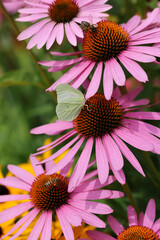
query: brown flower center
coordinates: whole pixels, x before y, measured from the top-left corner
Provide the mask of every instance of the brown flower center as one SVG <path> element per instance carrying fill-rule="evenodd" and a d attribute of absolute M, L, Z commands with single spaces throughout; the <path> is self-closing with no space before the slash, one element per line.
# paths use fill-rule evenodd
<path fill-rule="evenodd" d="M 55 0 L 50 6 L 48 10 L 48 13 L 51 19 L 57 23 L 64 23 L 69 22 L 75 17 L 76 17 L 79 11 L 79 8 L 75 0 Z"/>
<path fill-rule="evenodd" d="M 132 226 L 126 229 L 118 235 L 117 239 L 120 240 L 158 240 L 160 239 L 153 230 L 148 228 L 144 226 Z"/>
<path fill-rule="evenodd" d="M 62 176 L 58 174 L 56 174 L 48 175 L 42 174 L 37 177 L 33 183 L 31 188 L 30 195 L 31 200 L 35 206 L 36 207 L 41 210 L 55 210 L 62 206 L 62 205 L 66 204 L 69 196 L 68 190 L 68 180 Z"/>
<path fill-rule="evenodd" d="M 87 30 L 84 39 L 83 47 L 83 51 L 85 58 L 96 62 L 103 61 L 105 62 L 113 57 L 117 57 L 122 51 L 126 49 L 128 44 L 129 38 L 129 34 L 122 27 L 115 23 L 105 20 L 101 21 L 97 23 L 96 31 L 93 31 Z"/>
<path fill-rule="evenodd" d="M 77 118 L 74 119 L 73 122 L 75 130 L 80 134 L 87 137 L 101 137 L 106 134 L 111 132 L 116 128 L 117 128 L 121 125 L 121 121 L 123 117 L 123 110 L 121 106 L 118 102 L 114 99 L 107 100 L 103 94 L 101 94 L 97 93 L 86 101 L 84 106 Z"/>

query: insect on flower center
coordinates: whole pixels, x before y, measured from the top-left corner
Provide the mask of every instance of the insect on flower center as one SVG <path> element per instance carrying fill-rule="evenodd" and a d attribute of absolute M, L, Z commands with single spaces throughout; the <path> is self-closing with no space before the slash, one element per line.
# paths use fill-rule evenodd
<path fill-rule="evenodd" d="M 79 8 L 75 0 L 55 0 L 50 6 L 48 10 L 48 13 L 51 19 L 57 23 L 64 23 L 69 22 L 75 17 L 76 17 L 79 11 Z"/>
<path fill-rule="evenodd" d="M 126 229 L 118 235 L 117 239 L 120 240 L 134 240 L 132 239 L 137 240 L 158 240 L 160 239 L 153 230 L 148 228 L 144 226 L 132 226 Z"/>
<path fill-rule="evenodd" d="M 54 174 L 50 175 L 40 174 L 35 180 L 32 185 L 30 192 L 30 196 L 31 200 L 35 206 L 36 207 L 41 210 L 55 210 L 62 206 L 62 205 L 66 204 L 69 196 L 68 190 L 68 180 L 62 176 L 58 174 Z"/>
<path fill-rule="evenodd" d="M 83 136 L 90 137 L 101 137 L 106 134 L 111 132 L 116 128 L 117 128 L 121 125 L 121 121 L 123 117 L 123 110 L 121 106 L 117 101 L 117 100 L 113 99 L 107 100 L 103 94 L 97 93 L 95 95 L 88 99 L 87 100 L 78 117 L 73 120 L 74 127 L 77 132 Z"/>
<path fill-rule="evenodd" d="M 117 57 L 121 52 L 127 48 L 129 39 L 129 35 L 126 30 L 125 31 L 122 27 L 115 23 L 105 20 L 101 21 L 97 23 L 96 31 L 91 31 L 87 30 L 84 39 L 83 47 L 83 51 L 85 58 L 96 62 L 109 60 L 113 57 Z"/>

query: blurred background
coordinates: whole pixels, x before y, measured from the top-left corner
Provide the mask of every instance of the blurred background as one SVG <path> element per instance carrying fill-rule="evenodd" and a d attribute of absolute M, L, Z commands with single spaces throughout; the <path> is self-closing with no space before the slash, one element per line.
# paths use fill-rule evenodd
<path fill-rule="evenodd" d="M 30 134 L 30 129 L 40 125 L 55 121 L 57 117 L 55 113 L 56 99 L 56 95 L 44 91 L 49 86 L 49 82 L 43 80 L 48 78 L 51 84 L 62 75 L 62 72 L 52 73 L 47 73 L 47 68 L 39 66 L 40 71 L 34 61 L 47 60 L 51 60 L 51 55 L 43 48 L 37 51 L 36 47 L 32 49 L 34 55 L 32 55 L 25 48 L 25 44 L 16 40 L 17 34 L 9 20 L 0 12 L 0 164 L 5 175 L 7 171 L 6 164 L 17 164 L 27 162 L 30 154 L 35 152 L 37 148 L 41 146 L 46 138 L 46 136 L 35 136 Z M 151 197 L 155 198 L 157 205 L 157 216 L 160 216 L 160 186 L 155 180 L 150 171 L 150 167 L 147 163 L 147 156 L 143 153 L 130 147 L 141 164 L 146 175 L 146 178 L 142 177 L 126 160 L 124 169 L 128 184 L 141 211 L 145 209 L 147 203 Z M 147 11 L 150 11 L 157 6 L 157 0 L 109 0 L 108 3 L 114 7 L 109 12 L 110 16 L 109 19 L 118 23 L 122 23 L 128 21 L 135 13 L 145 19 Z M 156 103 L 160 102 L 160 67 L 153 63 L 149 64 L 142 64 L 149 77 L 149 82 L 144 85 L 144 89 L 138 98 L 146 97 L 150 99 L 151 103 Z M 125 224 L 126 216 L 126 207 L 129 203 L 128 197 L 122 199 L 109 201 L 110 206 L 115 209 L 114 215 Z M 74 50 L 65 39 L 60 47 L 55 43 L 51 50 L 65 52 L 72 52 Z M 153 163 L 160 173 L 160 158 L 155 154 L 148 154 Z M 129 78 L 126 84 L 128 91 L 136 87 L 139 83 L 133 78 Z M 26 28 L 30 24 L 15 22 L 19 32 Z M 160 111 L 160 105 L 158 104 L 151 107 L 152 111 Z M 120 190 L 123 190 L 118 182 L 113 186 Z M 158 120 L 151 123 L 160 127 Z M 15 19 L 19 14 L 11 16 Z M 126 72 L 129 77 L 131 76 Z M 53 59 L 59 59 L 55 57 Z"/>

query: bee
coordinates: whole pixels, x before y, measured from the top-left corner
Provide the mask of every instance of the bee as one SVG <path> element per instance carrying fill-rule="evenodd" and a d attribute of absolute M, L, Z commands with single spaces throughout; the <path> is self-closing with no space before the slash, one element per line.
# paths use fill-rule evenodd
<path fill-rule="evenodd" d="M 81 25 L 81 29 L 84 31 L 90 30 L 88 31 L 92 32 L 96 32 L 98 25 L 96 24 L 90 24 L 90 23 L 86 21 L 82 21 L 80 27 Z"/>
<path fill-rule="evenodd" d="M 54 178 L 50 178 L 45 184 L 45 187 L 48 187 L 55 186 L 59 188 L 59 187 L 61 180 L 57 178 L 53 179 Z"/>

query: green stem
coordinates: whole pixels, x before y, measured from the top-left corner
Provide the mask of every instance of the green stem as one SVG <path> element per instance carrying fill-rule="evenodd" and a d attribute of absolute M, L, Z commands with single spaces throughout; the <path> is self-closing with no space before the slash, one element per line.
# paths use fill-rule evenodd
<path fill-rule="evenodd" d="M 45 83 L 46 87 L 50 87 L 51 83 L 47 76 L 43 70 L 37 62 L 38 62 L 36 57 L 31 50 L 27 50 L 26 47 L 27 46 L 25 42 L 26 41 L 22 41 L 22 44 L 25 49 L 29 54 L 31 57 L 39 72 L 42 78 Z M 12 17 L 12 16 L 9 15 L 7 11 L 4 7 L 1 1 L 0 2 L 0 7 L 3 13 L 10 23 L 13 28 L 14 31 L 17 36 L 20 34 L 20 33 Z M 56 102 L 56 96 L 54 92 L 50 92 L 50 93 L 53 97 Z"/>
<path fill-rule="evenodd" d="M 136 212 L 138 216 L 140 212 L 136 203 L 134 199 L 131 191 L 126 181 L 126 184 L 122 185 L 124 191 L 129 199 L 131 204 L 134 208 L 136 211 Z"/>
<path fill-rule="evenodd" d="M 151 174 L 153 178 L 153 175 L 156 180 L 157 180 L 158 184 L 160 184 L 160 176 L 157 170 L 152 161 L 152 159 L 151 159 L 149 154 L 147 153 L 149 152 L 144 152 L 143 150 L 142 154 L 143 152 L 143 156 L 144 156 L 147 163 L 152 174 Z"/>

